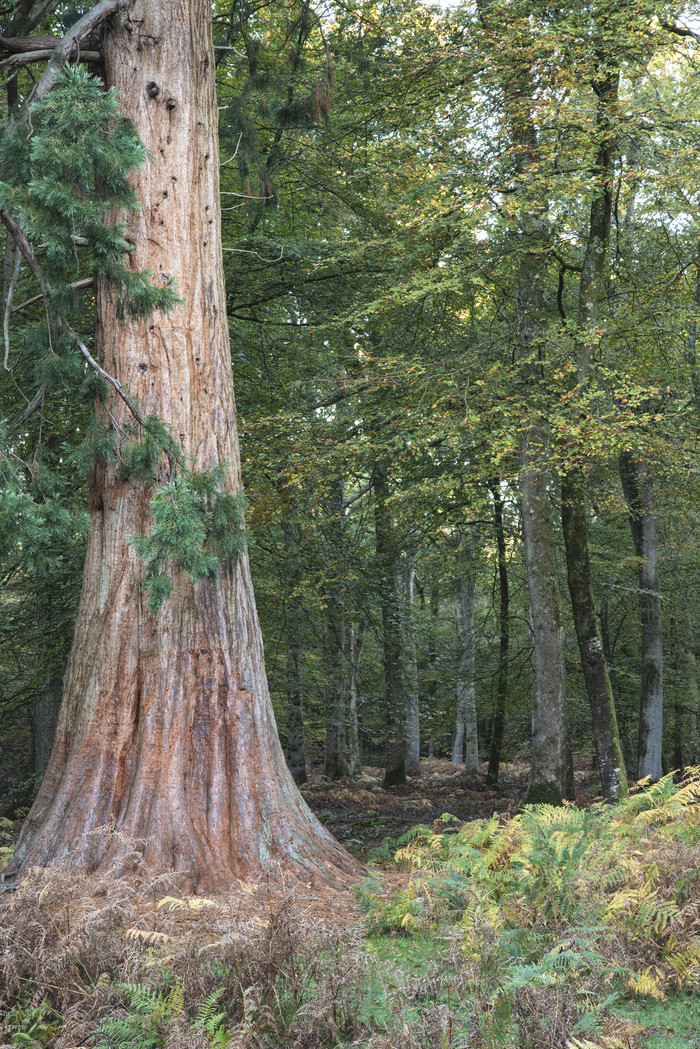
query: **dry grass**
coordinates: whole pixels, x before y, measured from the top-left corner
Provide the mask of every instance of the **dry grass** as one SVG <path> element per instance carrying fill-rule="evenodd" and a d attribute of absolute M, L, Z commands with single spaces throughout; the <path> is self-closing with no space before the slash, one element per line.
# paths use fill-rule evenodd
<path fill-rule="evenodd" d="M 139 851 L 133 850 L 128 877 L 112 874 L 80 879 L 56 867 L 31 871 L 16 892 L 0 897 L 0 1017 L 25 1016 L 46 1001 L 48 1022 L 34 1044 L 66 1049 L 82 1045 L 126 1045 L 99 1031 L 105 1020 L 125 1020 L 135 1012 L 128 988 L 155 995 L 157 1020 L 138 1020 L 144 1031 L 155 1023 L 155 1044 L 171 1049 L 190 1049 L 219 1044 L 235 1049 L 262 1049 L 273 1046 L 302 1049 L 352 1044 L 378 1049 L 446 1046 L 444 1033 L 450 1022 L 443 1005 L 428 1006 L 410 1033 L 403 1020 L 406 1004 L 421 996 L 391 964 L 379 966 L 370 954 L 354 898 L 338 893 L 323 894 L 300 883 L 237 884 L 226 897 L 182 899 L 168 876 L 156 877 L 143 869 Z M 199 1009 L 217 991 L 216 1011 L 225 1013 L 218 1041 L 195 1024 Z M 379 1016 L 368 1003 L 368 987 L 380 1003 Z M 0 1028 L 0 1042 L 10 1041 L 9 1028 Z"/>

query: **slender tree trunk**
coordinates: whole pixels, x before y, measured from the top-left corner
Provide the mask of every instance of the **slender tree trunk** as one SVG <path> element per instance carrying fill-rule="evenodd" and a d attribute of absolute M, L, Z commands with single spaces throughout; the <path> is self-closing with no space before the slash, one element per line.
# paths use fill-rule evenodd
<path fill-rule="evenodd" d="M 565 795 L 566 757 L 565 753 L 566 729 L 564 635 L 558 585 L 558 570 L 552 520 L 545 475 L 539 467 L 537 451 L 532 450 L 529 441 L 525 440 L 521 448 L 520 490 L 522 503 L 523 545 L 529 592 L 535 663 L 535 698 L 533 711 L 532 760 L 530 782 L 525 803 L 561 804 Z"/>
<path fill-rule="evenodd" d="M 349 775 L 347 755 L 346 720 L 345 700 L 347 691 L 345 655 L 345 611 L 342 596 L 335 594 L 327 608 L 324 636 L 324 659 L 326 667 L 327 711 L 325 759 L 325 774 L 328 779 L 333 780 Z"/>
<path fill-rule="evenodd" d="M 498 785 L 500 763 L 505 724 L 505 714 L 508 678 L 509 622 L 509 590 L 505 536 L 503 522 L 503 513 L 504 505 L 500 489 L 500 483 L 498 477 L 491 488 L 494 505 L 494 527 L 497 545 L 500 604 L 499 611 L 500 638 L 499 647 L 499 662 L 494 722 L 490 743 L 488 768 L 486 778 L 487 785 Z"/>
<path fill-rule="evenodd" d="M 361 771 L 361 759 L 359 743 L 358 706 L 358 678 L 359 666 L 364 642 L 365 620 L 361 619 L 356 630 L 352 619 L 349 624 L 348 651 L 349 674 L 348 679 L 348 764 L 350 775 L 358 775 Z"/>
<path fill-rule="evenodd" d="M 567 578 L 584 679 L 591 709 L 595 744 L 603 794 L 608 802 L 616 802 L 628 792 L 619 738 L 614 700 L 595 612 L 591 581 L 585 479 L 580 467 L 567 468 L 562 481 L 562 515 L 567 567 Z M 593 85 L 598 102 L 596 120 L 598 149 L 593 169 L 596 178 L 590 210 L 588 238 L 579 284 L 578 305 L 579 334 L 576 342 L 578 391 L 582 393 L 588 381 L 595 342 L 595 328 L 599 324 L 604 296 L 604 278 L 609 243 L 612 208 L 612 182 L 614 174 L 614 136 L 612 121 L 617 109 L 619 72 L 607 65 L 603 74 Z"/>
<path fill-rule="evenodd" d="M 663 687 L 662 630 L 661 602 L 659 584 L 656 527 L 651 478 L 645 464 L 625 451 L 620 457 L 620 473 L 623 489 L 628 506 L 630 528 L 637 561 L 642 630 L 642 659 L 637 772 L 637 778 L 650 777 L 653 782 L 662 777 Z"/>
<path fill-rule="evenodd" d="M 331 576 L 326 587 L 326 617 L 324 633 L 324 659 L 326 666 L 327 709 L 326 730 L 325 771 L 327 778 L 334 780 L 348 775 L 346 721 L 347 674 L 345 636 L 345 598 L 342 588 L 342 578 L 345 565 L 344 548 L 345 543 L 343 506 L 344 494 L 344 483 L 341 476 L 335 476 L 329 485 L 327 538 L 330 548 L 328 560 L 328 570 Z"/>
<path fill-rule="evenodd" d="M 458 579 L 454 587 L 454 602 L 456 631 L 458 647 L 456 695 L 457 699 L 456 728 L 452 756 L 452 761 L 457 764 L 465 763 L 465 772 L 472 775 L 478 773 L 478 746 L 475 689 L 475 655 L 474 610 L 476 582 L 473 573 L 469 572 L 466 576 Z"/>
<path fill-rule="evenodd" d="M 299 525 L 290 523 L 285 526 L 285 542 L 289 558 L 292 564 L 291 585 L 292 595 L 289 600 L 286 629 L 288 654 L 287 661 L 287 689 L 288 767 L 297 785 L 307 782 L 304 717 L 303 708 L 303 649 L 300 600 L 296 591 L 299 579 L 298 558 Z"/>
<path fill-rule="evenodd" d="M 412 565 L 401 565 L 397 572 L 397 584 L 401 605 L 402 661 L 406 708 L 406 771 L 409 776 L 416 777 L 420 775 L 420 721 L 418 672 L 413 615 L 413 602 L 415 571 Z"/>
<path fill-rule="evenodd" d="M 223 889 L 235 878 L 250 878 L 282 866 L 307 878 L 357 871 L 356 864 L 315 819 L 298 793 L 281 751 L 269 697 L 247 556 L 227 562 L 216 579 L 194 583 L 176 573 L 171 598 L 154 614 L 141 587 L 145 571 L 128 537 L 150 529 L 149 490 L 139 481 L 124 478 L 115 463 L 101 461 L 91 476 L 89 508 L 92 518 L 82 592 L 55 746 L 44 782 L 23 829 L 13 865 L 22 869 L 65 859 L 74 870 L 93 871 L 124 859 L 137 848 L 152 869 L 174 871 L 191 891 Z M 238 492 L 241 483 L 220 238 L 216 96 L 214 89 L 210 2 L 206 0 L 135 0 L 105 35 L 105 70 L 151 157 L 135 182 L 142 210 L 125 218 L 125 238 L 133 244 L 132 264 L 141 270 L 151 267 L 157 281 L 173 276 L 186 302 L 168 315 L 119 323 L 116 296 L 98 281 L 96 353 L 102 366 L 132 392 L 144 414 L 155 414 L 168 424 L 197 468 L 226 464 L 226 488 Z M 124 404 L 114 402 L 111 413 L 126 426 Z"/>
<path fill-rule="evenodd" d="M 681 662 L 676 618 L 674 614 L 671 624 L 671 639 L 672 665 L 671 679 L 674 683 L 673 753 L 672 760 L 672 770 L 683 775 L 684 769 L 684 699 L 687 691 L 681 684 Z"/>
<path fill-rule="evenodd" d="M 517 192 L 513 199 L 518 213 L 518 227 L 513 232 L 513 249 L 518 251 L 514 290 L 515 350 L 520 364 L 522 397 L 530 420 L 519 444 L 519 487 L 523 520 L 523 548 L 529 590 L 535 659 L 535 697 L 533 710 L 531 779 L 526 801 L 561 803 L 565 789 L 565 679 L 564 636 L 557 580 L 557 551 L 548 496 L 547 418 L 538 404 L 546 362 L 545 330 L 547 313 L 545 296 L 546 262 L 551 241 L 546 200 L 542 192 L 540 175 L 542 158 L 535 117 L 539 104 L 526 23 L 519 31 L 509 70 L 501 72 L 504 114 L 509 133 L 509 161 L 517 174 Z M 480 17 L 496 48 L 502 46 L 503 28 L 500 9 L 490 0 L 476 0 Z"/>
<path fill-rule="evenodd" d="M 297 627 L 288 639 L 287 688 L 288 712 L 287 720 L 288 730 L 288 767 L 295 781 L 299 785 L 307 782 L 308 778 L 306 766 L 304 717 L 303 710 L 303 649 L 300 632 Z"/>
<path fill-rule="evenodd" d="M 615 802 L 627 795 L 627 781 L 618 730 L 615 706 L 602 641 L 598 630 L 592 594 L 586 520 L 585 496 L 578 475 L 569 471 L 562 480 L 562 516 L 567 565 L 567 578 L 584 677 L 591 710 L 598 767 L 604 797 L 609 802 Z"/>
<path fill-rule="evenodd" d="M 54 676 L 47 679 L 39 690 L 34 701 L 32 716 L 32 733 L 31 766 L 32 772 L 36 773 L 45 768 L 48 764 L 53 746 L 62 698 L 63 688 L 63 678 Z"/>
<path fill-rule="evenodd" d="M 691 723 L 693 727 L 689 744 L 692 764 L 696 765 L 700 764 L 700 685 L 698 681 L 698 653 L 694 645 L 690 645 L 686 648 L 688 684 L 688 695 L 691 714 Z"/>
<path fill-rule="evenodd" d="M 385 774 L 383 783 L 384 787 L 406 783 L 406 708 L 401 677 L 401 621 L 400 606 L 396 583 L 394 539 L 390 512 L 387 505 L 388 491 L 388 477 L 386 464 L 378 461 L 373 468 L 372 482 L 375 498 L 375 532 L 376 552 L 383 634 L 383 655 L 387 728 L 387 754 Z"/>

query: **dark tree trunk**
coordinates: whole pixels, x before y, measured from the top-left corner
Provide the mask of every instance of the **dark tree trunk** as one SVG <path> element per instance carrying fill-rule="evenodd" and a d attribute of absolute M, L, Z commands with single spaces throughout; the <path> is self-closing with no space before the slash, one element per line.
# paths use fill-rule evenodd
<path fill-rule="evenodd" d="M 92 518 L 81 597 L 56 740 L 46 776 L 23 830 L 12 865 L 15 870 L 66 859 L 74 870 L 90 872 L 122 860 L 138 847 L 150 868 L 175 872 L 192 891 L 223 889 L 235 878 L 252 878 L 281 867 L 307 878 L 357 872 L 357 865 L 310 813 L 289 772 L 279 743 L 264 670 L 263 651 L 246 556 L 227 562 L 216 579 L 195 583 L 176 573 L 171 598 L 154 614 L 142 589 L 144 569 L 128 537 L 148 532 L 150 492 L 142 482 L 122 476 L 116 463 L 99 463 L 91 478 L 89 507 Z M 235 493 L 241 484 L 220 237 L 217 124 L 209 0 L 137 0 L 115 20 L 105 38 L 105 73 L 151 157 L 135 181 L 142 209 L 126 219 L 125 237 L 133 243 L 132 264 L 164 280 L 172 276 L 186 301 L 169 315 L 119 323 L 116 296 L 100 281 L 96 291 L 97 324 L 96 351 L 101 365 L 135 396 L 143 413 L 157 415 L 178 435 L 184 454 L 200 469 L 226 464 L 225 488 Z M 110 409 L 117 422 L 126 426 L 125 405 L 115 402 Z"/>
<path fill-rule="evenodd" d="M 340 595 L 336 595 L 329 602 L 324 633 L 324 659 L 326 670 L 327 709 L 325 759 L 325 774 L 328 779 L 333 780 L 349 775 L 349 769 L 347 756 L 346 713 L 345 704 L 347 691 L 345 655 L 345 613 L 344 604 Z"/>
<path fill-rule="evenodd" d="M 499 611 L 500 638 L 499 645 L 499 662 L 494 719 L 489 750 L 489 760 L 486 778 L 487 784 L 497 786 L 505 724 L 505 715 L 508 678 L 509 624 L 509 590 L 505 536 L 503 522 L 504 505 L 500 489 L 500 481 L 496 479 L 491 489 L 494 505 L 494 525 L 497 547 L 500 604 Z"/>
<path fill-rule="evenodd" d="M 662 777 L 663 689 L 662 629 L 661 600 L 659 591 L 656 528 L 651 479 L 645 464 L 628 452 L 623 452 L 619 461 L 622 486 L 628 506 L 630 528 L 637 561 L 642 630 L 641 683 L 637 769 L 637 778 L 650 777 L 653 782 Z"/>
<path fill-rule="evenodd" d="M 326 727 L 325 772 L 327 778 L 334 780 L 348 775 L 346 720 L 347 674 L 345 642 L 345 598 L 342 588 L 342 577 L 345 566 L 344 549 L 345 542 L 343 505 L 344 485 L 342 477 L 335 477 L 330 485 L 327 503 L 328 520 L 327 533 L 330 550 L 328 561 L 332 577 L 327 584 L 325 598 L 326 606 L 323 649 L 326 672 Z"/>
<path fill-rule="evenodd" d="M 307 782 L 308 778 L 306 766 L 304 717 L 303 710 L 303 650 L 300 633 L 297 628 L 288 639 L 287 688 L 288 712 L 287 718 L 288 734 L 288 767 L 295 781 L 299 785 Z"/>
<path fill-rule="evenodd" d="M 567 566 L 567 578 L 584 679 L 591 709 L 596 752 L 603 793 L 608 802 L 616 802 L 627 793 L 626 777 L 618 733 L 614 699 L 608 673 L 604 650 L 596 619 L 591 582 L 585 479 L 579 467 L 568 467 L 562 479 L 562 516 Z M 594 333 L 599 322 L 604 295 L 604 278 L 609 243 L 612 208 L 612 182 L 614 174 L 614 135 L 611 124 L 617 110 L 619 75 L 616 69 L 605 66 L 603 75 L 593 84 L 597 100 L 596 124 L 598 147 L 593 170 L 597 180 L 591 201 L 588 235 L 578 292 L 577 391 L 582 394 L 588 381 L 595 342 Z"/>
<path fill-rule="evenodd" d="M 591 709 L 598 768 L 604 797 L 609 802 L 616 802 L 627 794 L 627 783 L 618 730 L 615 707 L 602 641 L 599 635 L 592 594 L 587 534 L 585 497 L 581 477 L 570 470 L 562 479 L 562 516 L 567 566 L 567 577 L 575 627 L 588 697 Z"/>
<path fill-rule="evenodd" d="M 361 759 L 359 743 L 358 710 L 358 679 L 359 665 L 364 644 L 365 620 L 361 619 L 356 630 L 353 621 L 349 624 L 348 647 L 348 660 L 349 666 L 348 687 L 348 765 L 350 774 L 356 777 L 361 771 Z"/>
<path fill-rule="evenodd" d="M 685 700 L 689 692 L 690 677 L 688 673 L 689 663 L 687 655 L 681 653 L 681 643 L 678 630 L 678 619 L 672 604 L 669 619 L 668 648 L 671 655 L 671 667 L 670 678 L 673 695 L 673 736 L 672 771 L 682 775 L 684 771 L 684 742 Z"/>
<path fill-rule="evenodd" d="M 301 610 L 300 599 L 296 591 L 299 580 L 298 550 L 299 526 L 293 522 L 285 525 L 285 543 L 292 566 L 291 585 L 292 594 L 288 603 L 286 628 L 288 653 L 287 658 L 287 726 L 288 730 L 287 761 L 289 769 L 296 783 L 300 785 L 308 780 L 306 765 L 304 716 L 303 707 L 303 643 L 301 625 Z"/>
<path fill-rule="evenodd" d="M 402 685 L 401 649 L 402 645 L 400 604 L 397 590 L 394 541 L 390 511 L 387 505 L 388 491 L 388 474 L 385 462 L 379 462 L 374 465 L 372 479 L 375 501 L 375 532 L 376 554 L 383 633 L 383 659 L 385 683 L 385 698 L 387 729 L 387 753 L 385 774 L 383 783 L 385 787 L 407 783 L 406 762 L 406 717 L 405 700 Z"/>

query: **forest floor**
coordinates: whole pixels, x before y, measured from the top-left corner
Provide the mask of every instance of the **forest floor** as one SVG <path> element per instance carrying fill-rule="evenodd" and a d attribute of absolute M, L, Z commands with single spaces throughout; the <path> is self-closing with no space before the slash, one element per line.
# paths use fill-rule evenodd
<path fill-rule="evenodd" d="M 370 860 L 381 864 L 383 852 L 390 859 L 389 849 L 415 825 L 432 825 L 446 813 L 462 822 L 488 818 L 494 813 L 513 814 L 523 801 L 528 784 L 529 765 L 522 761 L 501 765 L 499 786 L 493 790 L 485 784 L 487 764 L 481 763 L 478 776 L 465 776 L 464 768 L 446 759 L 425 759 L 421 766 L 421 776 L 410 780 L 408 785 L 385 789 L 380 786 L 384 769 L 363 765 L 361 777 L 328 782 L 318 770 L 301 790 L 305 799 L 318 818 L 349 851 L 363 861 Z M 578 808 L 585 808 L 602 799 L 599 781 L 588 757 L 574 758 L 576 797 Z"/>
<path fill-rule="evenodd" d="M 285 879 L 233 885 L 226 896 L 183 898 L 171 878 L 143 870 L 135 880 L 115 873 L 68 879 L 60 869 L 35 870 L 16 891 L 0 895 L 0 1049 L 69 1049 L 78 1045 L 128 1049 L 432 1049 L 700 1049 L 700 775 L 693 773 L 678 786 L 669 777 L 614 807 L 592 806 L 599 786 L 590 761 L 582 757 L 575 770 L 577 807 L 520 809 L 530 771 L 523 762 L 504 766 L 498 791 L 485 788 L 485 767 L 472 779 L 448 760 L 425 761 L 421 775 L 404 787 L 382 790 L 380 769 L 365 767 L 361 777 L 330 783 L 315 774 L 303 793 L 326 827 L 366 866 L 356 885 L 331 887 Z M 18 822 L 0 848 L 8 850 Z"/>

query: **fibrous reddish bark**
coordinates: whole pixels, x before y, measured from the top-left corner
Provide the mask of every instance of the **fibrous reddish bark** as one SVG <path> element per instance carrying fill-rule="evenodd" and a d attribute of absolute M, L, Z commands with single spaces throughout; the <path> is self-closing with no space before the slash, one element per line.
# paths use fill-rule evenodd
<path fill-rule="evenodd" d="M 181 574 L 175 577 L 172 597 L 157 614 L 150 611 L 142 587 L 144 570 L 128 537 L 149 530 L 149 492 L 141 482 L 121 478 L 115 463 L 101 463 L 91 478 L 90 505 L 92 520 L 81 599 L 56 742 L 44 783 L 28 818 L 16 854 L 15 869 L 65 858 L 73 868 L 89 871 L 118 860 L 130 847 L 123 839 L 136 839 L 148 865 L 178 873 L 189 888 L 209 891 L 281 866 L 302 875 L 327 877 L 356 871 L 356 864 L 310 813 L 288 772 L 278 739 L 265 677 L 262 645 L 246 556 L 225 564 L 217 579 L 193 584 Z M 156 281 L 173 277 L 186 301 L 169 315 L 118 324 L 115 298 L 106 285 L 98 287 L 96 348 L 100 363 L 137 398 L 142 413 L 160 416 L 178 436 L 184 453 L 199 469 L 226 463 L 226 487 L 237 492 L 241 484 L 219 228 L 217 122 L 209 0 L 137 0 L 106 35 L 105 70 L 152 158 L 136 179 L 141 211 L 126 220 L 134 267 L 153 270 Z M 122 403 L 111 407 L 118 423 L 127 421 Z M 117 834 L 90 833 L 108 824 Z"/>

